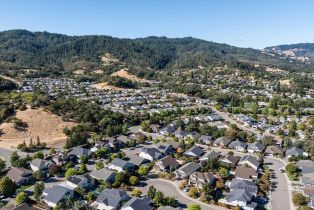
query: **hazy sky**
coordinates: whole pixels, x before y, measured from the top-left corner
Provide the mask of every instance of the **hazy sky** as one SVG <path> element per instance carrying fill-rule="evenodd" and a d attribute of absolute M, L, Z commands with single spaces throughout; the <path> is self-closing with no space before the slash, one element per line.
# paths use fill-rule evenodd
<path fill-rule="evenodd" d="M 0 30 L 19 29 L 25 29 L 33 31 L 43 31 L 54 32 L 71 35 L 103 34 L 117 37 L 132 38 L 151 36 L 185 37 L 189 36 L 244 47 L 262 48 L 273 45 L 306 42 L 314 42 L 314 0 L 308 0 L 49 0 L 0 0 Z"/>

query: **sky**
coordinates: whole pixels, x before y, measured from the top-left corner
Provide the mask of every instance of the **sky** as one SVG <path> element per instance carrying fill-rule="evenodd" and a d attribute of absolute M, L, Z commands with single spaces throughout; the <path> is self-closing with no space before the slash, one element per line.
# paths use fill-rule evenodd
<path fill-rule="evenodd" d="M 306 42 L 314 42 L 314 1 L 310 0 L 49 0 L 0 0 L 0 31 L 15 29 L 24 29 L 32 31 L 45 31 L 70 35 L 90 35 L 94 34 L 107 35 L 123 38 L 135 38 L 151 36 L 184 37 L 189 36 L 206 40 L 242 47 L 263 48 L 269 46 Z"/>

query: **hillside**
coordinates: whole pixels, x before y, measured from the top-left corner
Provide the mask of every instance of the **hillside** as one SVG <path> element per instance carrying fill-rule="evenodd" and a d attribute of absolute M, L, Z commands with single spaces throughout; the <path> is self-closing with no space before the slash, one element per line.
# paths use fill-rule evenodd
<path fill-rule="evenodd" d="M 49 71 L 70 70 L 85 69 L 98 70 L 102 66 L 102 58 L 105 54 L 109 54 L 119 61 L 125 64 L 138 66 L 143 68 L 158 69 L 185 68 L 194 68 L 200 66 L 212 66 L 228 64 L 229 65 L 239 65 L 239 63 L 246 63 L 268 65 L 274 67 L 278 67 L 289 70 L 296 70 L 307 66 L 296 60 L 291 61 L 289 58 L 282 58 L 282 56 L 270 55 L 259 50 L 235 47 L 225 44 L 221 44 L 189 37 L 184 38 L 151 37 L 135 39 L 120 39 L 108 36 L 69 36 L 44 32 L 31 32 L 24 30 L 12 30 L 8 31 L 0 32 L 0 69 L 16 69 L 25 68 Z"/>
<path fill-rule="evenodd" d="M 292 58 L 293 59 L 299 60 L 303 62 L 308 62 L 312 63 L 314 60 L 314 43 L 298 43 L 300 44 L 282 45 L 274 46 L 265 48 L 265 50 L 269 51 L 270 52 L 275 52 L 281 55 Z"/>

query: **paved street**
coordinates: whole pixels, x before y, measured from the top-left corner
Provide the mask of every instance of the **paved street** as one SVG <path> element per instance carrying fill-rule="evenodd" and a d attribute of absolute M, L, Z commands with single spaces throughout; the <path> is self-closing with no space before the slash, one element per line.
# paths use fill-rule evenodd
<path fill-rule="evenodd" d="M 279 169 L 285 166 L 284 162 L 281 161 L 275 158 L 269 157 L 265 157 L 265 162 L 268 166 L 270 170 L 274 173 L 274 178 L 270 179 L 272 180 L 270 181 L 276 185 L 271 193 L 271 198 L 270 196 L 272 210 L 287 209 L 293 209 L 293 206 L 291 202 L 292 201 L 291 196 L 291 186 L 285 174 L 280 172 Z"/>
<path fill-rule="evenodd" d="M 175 182 L 167 181 L 168 180 L 155 179 L 151 179 L 145 182 L 148 184 L 144 187 L 140 188 L 144 194 L 146 194 L 148 190 L 149 186 L 153 186 L 158 190 L 162 192 L 167 196 L 174 196 L 177 198 L 180 207 L 186 209 L 188 205 L 188 204 L 195 203 L 200 205 L 202 210 L 224 210 L 226 209 L 218 206 L 209 205 L 199 201 L 191 198 L 184 194 L 184 192 L 180 191 L 176 188 Z"/>

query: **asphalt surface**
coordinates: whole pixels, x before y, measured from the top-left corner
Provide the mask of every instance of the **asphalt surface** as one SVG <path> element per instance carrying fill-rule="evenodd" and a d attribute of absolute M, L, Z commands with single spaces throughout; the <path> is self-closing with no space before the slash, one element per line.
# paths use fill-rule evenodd
<path fill-rule="evenodd" d="M 159 179 L 150 179 L 146 181 L 147 185 L 139 188 L 143 193 L 143 194 L 147 194 L 147 193 L 149 186 L 154 186 L 157 190 L 162 192 L 167 196 L 175 196 L 178 202 L 178 206 L 184 209 L 186 209 L 189 204 L 193 203 L 198 204 L 200 205 L 202 210 L 222 210 L 226 209 L 218 206 L 211 206 L 194 199 L 190 198 L 186 195 L 181 195 L 185 192 L 179 192 L 174 182 L 172 183 Z"/>
<path fill-rule="evenodd" d="M 286 176 L 285 173 L 282 173 L 278 170 L 285 167 L 285 163 L 277 159 L 269 157 L 265 157 L 265 161 L 264 162 L 266 163 L 273 174 L 271 181 L 273 184 L 273 189 L 272 189 L 270 194 L 271 208 L 273 210 L 279 210 L 283 209 L 284 210 L 293 209 L 292 201 L 291 196 L 290 184 L 289 184 Z"/>

